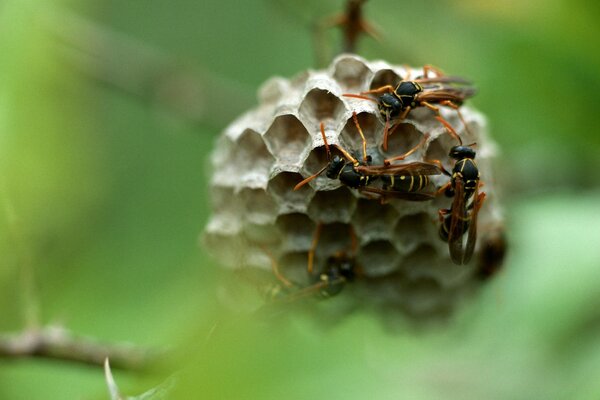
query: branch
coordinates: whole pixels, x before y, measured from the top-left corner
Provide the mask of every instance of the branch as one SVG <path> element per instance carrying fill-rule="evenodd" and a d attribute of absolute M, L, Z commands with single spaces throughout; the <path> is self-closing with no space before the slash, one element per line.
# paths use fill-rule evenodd
<path fill-rule="evenodd" d="M 98 366 L 103 366 L 105 358 L 109 357 L 116 368 L 131 370 L 137 370 L 145 368 L 161 354 L 129 344 L 112 344 L 100 343 L 92 338 L 75 335 L 62 327 L 48 326 L 42 329 L 25 331 L 21 333 L 0 336 L 0 358 L 19 358 L 34 357 L 51 359 Z"/>
<path fill-rule="evenodd" d="M 189 67 L 161 49 L 97 23 L 64 9 L 59 9 L 50 13 L 46 9 L 42 19 L 46 28 L 62 46 L 61 50 L 68 63 L 88 77 L 110 88 L 124 93 L 147 104 L 156 105 L 175 114 L 193 124 L 208 123 L 219 127 L 246 109 L 254 102 L 253 89 L 197 66 Z"/>

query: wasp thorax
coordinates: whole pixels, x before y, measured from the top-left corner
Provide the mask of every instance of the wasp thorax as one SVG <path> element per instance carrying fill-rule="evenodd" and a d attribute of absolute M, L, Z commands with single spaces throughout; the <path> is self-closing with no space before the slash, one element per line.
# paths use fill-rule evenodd
<path fill-rule="evenodd" d="M 348 157 L 323 158 L 321 123 L 327 124 L 327 138 L 365 165 L 362 140 L 353 120 L 353 111 L 357 114 L 369 151 L 376 163 L 404 153 L 419 143 L 424 143 L 405 160 L 394 161 L 393 165 L 437 159 L 450 171 L 457 157 L 475 157 L 472 148 L 452 147 L 456 143 L 431 112 L 412 111 L 396 126 L 397 121 L 390 122 L 390 128 L 395 127 L 385 152 L 382 145 L 386 118 L 392 119 L 402 110 L 401 100 L 391 93 L 350 98 L 343 94 L 356 94 L 401 81 L 401 76 L 423 76 L 423 68 L 407 69 L 380 61 L 370 62 L 352 54 L 338 57 L 326 70 L 310 70 L 290 80 L 275 78 L 264 85 L 260 92 L 260 104 L 233 122 L 221 135 L 212 156 L 213 175 L 211 180 L 212 214 L 205 230 L 205 244 L 223 265 L 238 271 L 248 271 L 262 279 L 252 279 L 249 284 L 279 283 L 272 266 L 276 260 L 281 274 L 298 288 L 315 285 L 323 275 L 332 286 L 322 285 L 333 293 L 341 288 L 332 284 L 345 284 L 335 303 L 348 302 L 341 310 L 371 307 L 380 311 L 386 322 L 391 319 L 390 311 L 415 319 L 426 319 L 449 314 L 456 304 L 478 284 L 476 261 L 487 237 L 498 231 L 503 219 L 498 207 L 491 166 L 495 146 L 486 133 L 484 117 L 467 105 L 460 108 L 469 129 L 468 133 L 453 109 L 440 105 L 441 114 L 464 143 L 478 142 L 478 166 L 487 196 L 478 218 L 478 240 L 471 264 L 455 266 L 449 256 L 448 244 L 440 239 L 440 207 L 450 208 L 451 200 L 441 196 L 433 200 L 413 201 L 391 198 L 384 203 L 365 192 L 365 187 L 385 188 L 385 179 L 367 179 Z M 451 180 L 448 176 L 430 175 L 428 182 L 421 182 L 415 177 L 406 180 L 413 186 L 422 185 L 424 191 L 434 192 Z M 403 82 L 397 89 L 407 96 L 413 95 L 419 88 Z M 325 167 L 324 175 L 293 191 L 297 185 Z M 308 254 L 313 248 L 314 267 L 312 274 L 307 273 Z M 331 257 L 341 252 L 347 257 L 346 262 Z M 348 283 L 352 267 L 357 271 L 354 282 Z M 317 230 L 319 234 L 317 245 L 313 247 Z"/>

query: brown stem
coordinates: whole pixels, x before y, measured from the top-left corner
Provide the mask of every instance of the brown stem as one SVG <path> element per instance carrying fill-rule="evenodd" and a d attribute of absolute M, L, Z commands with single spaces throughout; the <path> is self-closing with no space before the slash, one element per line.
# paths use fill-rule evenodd
<path fill-rule="evenodd" d="M 155 352 L 129 344 L 113 344 L 101 343 L 92 338 L 75 335 L 63 328 L 55 326 L 48 326 L 42 329 L 29 330 L 14 334 L 0 336 L 0 358 L 18 358 L 37 357 L 98 366 L 102 366 L 106 358 L 110 359 L 112 365 L 116 368 L 131 370 L 138 370 L 146 367 L 160 355 Z"/>

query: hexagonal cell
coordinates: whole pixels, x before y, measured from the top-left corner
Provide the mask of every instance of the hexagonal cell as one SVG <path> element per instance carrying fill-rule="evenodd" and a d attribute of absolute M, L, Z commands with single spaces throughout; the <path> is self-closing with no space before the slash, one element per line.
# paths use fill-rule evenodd
<path fill-rule="evenodd" d="M 401 155 L 414 148 L 423 138 L 423 134 L 411 123 L 402 122 L 396 125 L 390 130 L 391 134 L 388 135 L 388 149 L 385 153 L 387 157 L 392 157 Z M 421 155 L 426 151 L 426 144 L 417 149 L 414 153 L 410 155 L 407 159 L 422 159 Z"/>
<path fill-rule="evenodd" d="M 251 222 L 257 224 L 262 224 L 273 223 L 275 220 L 277 211 L 277 207 L 274 201 L 266 191 L 262 189 L 255 189 L 245 188 L 240 191 L 238 196 L 244 207 L 244 221 Z"/>
<path fill-rule="evenodd" d="M 236 165 L 236 172 L 233 176 L 237 176 L 238 182 L 238 187 L 243 186 L 255 188 L 261 187 L 266 188 L 269 172 L 274 162 L 274 158 L 269 152 L 260 134 L 250 129 L 246 129 L 239 138 L 237 142 L 231 163 Z"/>
<path fill-rule="evenodd" d="M 377 240 L 361 246 L 357 259 L 367 277 L 375 277 L 388 275 L 394 272 L 401 256 L 389 240 Z"/>
<path fill-rule="evenodd" d="M 278 234 L 277 229 L 271 222 L 262 223 L 246 222 L 243 227 L 243 234 L 248 243 L 252 243 L 260 245 L 264 245 L 273 246 L 279 242 L 280 238 Z"/>
<path fill-rule="evenodd" d="M 405 216 L 398 220 L 394 229 L 394 240 L 398 248 L 407 253 L 413 251 L 421 243 L 432 237 L 437 238 L 437 234 L 433 230 L 435 227 L 430 215 L 424 212 Z"/>
<path fill-rule="evenodd" d="M 202 238 L 203 245 L 208 249 L 209 253 L 225 267 L 234 268 L 238 268 L 243 265 L 244 253 L 246 247 L 241 237 L 237 233 L 231 234 L 219 227 L 224 226 L 223 222 L 215 222 L 213 218 L 209 223 Z"/>
<path fill-rule="evenodd" d="M 303 180 L 302 174 L 291 172 L 281 172 L 269 180 L 267 190 L 279 205 L 279 213 L 304 212 L 310 199 L 314 194 L 314 190 L 309 185 L 305 185 L 297 190 L 293 190 L 295 186 Z"/>
<path fill-rule="evenodd" d="M 392 229 L 398 217 L 398 213 L 388 204 L 383 205 L 376 201 L 364 199 L 359 199 L 355 212 L 352 218 L 353 225 L 357 234 L 363 238 L 363 241 L 367 242 L 379 239 L 389 239 L 392 235 Z"/>
<path fill-rule="evenodd" d="M 354 56 L 341 56 L 334 61 L 332 76 L 340 85 L 344 91 L 353 92 L 357 92 L 361 91 L 364 84 L 372 78 L 373 74 L 370 69 L 366 66 L 364 62 L 358 59 Z"/>
<path fill-rule="evenodd" d="M 260 87 L 258 95 L 259 101 L 262 103 L 276 103 L 277 101 L 288 93 L 290 89 L 289 85 L 289 81 L 280 77 L 273 77 L 267 81 Z"/>
<path fill-rule="evenodd" d="M 376 72 L 370 84 L 370 89 L 376 89 L 383 86 L 388 85 L 394 86 L 395 88 L 402 79 L 396 72 L 390 69 L 383 69 Z"/>
<path fill-rule="evenodd" d="M 302 169 L 304 177 L 308 177 L 316 173 L 329 164 L 329 160 L 327 154 L 325 146 L 319 146 L 310 151 Z M 316 178 L 312 180 L 309 184 L 312 188 L 319 190 L 332 190 L 337 188 L 341 185 L 339 181 L 326 177 L 324 172 Z M 335 155 L 343 156 L 335 147 L 331 146 L 330 149 L 333 157 Z"/>
<path fill-rule="evenodd" d="M 365 137 L 367 144 L 368 154 L 373 156 L 378 152 L 376 149 L 378 143 L 382 141 L 383 127 L 377 116 L 367 112 L 363 112 L 357 115 L 358 123 Z M 353 118 L 349 118 L 340 134 L 340 141 L 344 148 L 360 160 L 363 156 L 362 152 L 363 144 L 362 139 Z"/>
<path fill-rule="evenodd" d="M 282 251 L 308 251 L 311 246 L 315 232 L 316 225 L 305 213 L 291 213 L 278 216 L 275 223 L 279 231 L 282 242 L 281 247 Z"/>
<path fill-rule="evenodd" d="M 301 286 L 309 285 L 310 279 L 307 268 L 308 256 L 307 252 L 289 251 L 291 252 L 285 252 L 278 260 L 278 265 L 280 273 L 287 279 Z"/>
<path fill-rule="evenodd" d="M 349 222 L 356 206 L 356 199 L 347 187 L 341 187 L 337 189 L 329 191 L 320 191 L 315 194 L 308 206 L 308 214 L 313 221 L 319 221 L 325 223 L 341 222 L 345 223 Z"/>
<path fill-rule="evenodd" d="M 315 272 L 321 271 L 325 268 L 328 258 L 337 253 L 343 253 L 351 257 L 355 252 L 356 244 L 354 234 L 351 226 L 344 223 L 321 224 L 317 237 L 317 230 L 316 226 L 311 239 L 311 248 L 316 240 L 314 267 Z"/>
<path fill-rule="evenodd" d="M 426 277 L 434 278 L 441 285 L 448 287 L 454 286 L 469 279 L 471 273 L 471 269 L 464 266 L 453 264 L 449 259 L 447 246 L 442 247 L 443 254 L 430 243 L 421 243 L 418 247 L 405 257 L 402 269 L 410 280 L 420 279 Z"/>
<path fill-rule="evenodd" d="M 304 121 L 308 121 L 317 129 L 321 122 L 328 122 L 341 120 L 346 112 L 346 109 L 343 102 L 337 96 L 326 90 L 316 88 L 309 91 L 302 102 L 299 108 L 299 115 Z"/>
<path fill-rule="evenodd" d="M 311 136 L 301 121 L 297 119 L 294 115 L 289 114 L 276 117 L 264 136 L 265 141 L 269 151 L 273 154 L 280 164 L 298 164 L 301 160 L 303 155 L 312 142 Z"/>
<path fill-rule="evenodd" d="M 430 141 L 426 150 L 424 158 L 430 160 L 437 160 L 441 161 L 444 168 L 449 171 L 452 169 L 454 162 L 448 155 L 451 147 L 457 144 L 448 134 L 441 134 L 436 138 Z"/>

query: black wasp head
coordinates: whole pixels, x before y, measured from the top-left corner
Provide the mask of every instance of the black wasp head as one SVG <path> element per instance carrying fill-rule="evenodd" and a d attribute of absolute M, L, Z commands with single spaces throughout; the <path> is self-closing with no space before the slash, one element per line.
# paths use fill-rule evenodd
<path fill-rule="evenodd" d="M 391 119 L 397 116 L 400 112 L 402 108 L 402 104 L 400 100 L 395 96 L 389 93 L 386 93 L 380 96 L 378 104 L 380 113 L 385 117 Z"/>
<path fill-rule="evenodd" d="M 330 162 L 328 167 L 326 171 L 326 176 L 331 179 L 336 179 L 338 176 L 340 172 L 345 165 L 346 163 L 345 159 L 344 159 L 337 155 L 335 155 Z"/>
<path fill-rule="evenodd" d="M 450 151 L 449 155 L 450 157 L 458 160 L 467 158 L 470 159 L 474 159 L 476 155 L 476 151 L 471 148 L 472 147 L 459 145 L 460 146 L 453 146 Z"/>

